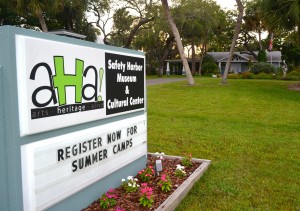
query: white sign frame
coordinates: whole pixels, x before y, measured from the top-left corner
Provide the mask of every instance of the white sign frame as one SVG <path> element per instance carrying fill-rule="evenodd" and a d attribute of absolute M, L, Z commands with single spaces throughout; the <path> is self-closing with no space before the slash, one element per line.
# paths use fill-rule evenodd
<path fill-rule="evenodd" d="M 77 45 L 21 35 L 15 35 L 16 45 L 18 95 L 19 120 L 20 128 L 20 137 L 79 124 L 133 112 L 145 110 L 146 101 L 143 102 L 144 107 L 110 115 L 106 115 L 106 84 L 105 75 L 101 83 L 99 80 L 96 89 L 99 90 L 99 97 L 101 96 L 103 103 L 103 108 L 99 109 L 90 110 L 82 112 L 83 108 L 78 106 L 75 101 L 76 92 L 74 87 L 66 87 L 66 109 L 75 110 L 67 105 L 74 105 L 80 112 L 69 113 L 61 115 L 51 116 L 44 117 L 43 115 L 50 113 L 47 109 L 37 112 L 33 115 L 44 118 L 32 119 L 32 109 L 38 108 L 33 104 L 32 97 L 34 91 L 43 86 L 53 86 L 54 82 L 50 83 L 46 67 L 41 65 L 34 75 L 35 79 L 29 79 L 33 69 L 38 64 L 44 63 L 48 65 L 52 73 L 51 78 L 56 74 L 54 57 L 62 57 L 64 68 L 64 73 L 73 76 L 77 67 L 75 63 L 76 59 L 84 61 L 84 68 L 91 66 L 95 68 L 99 73 L 102 68 L 106 75 L 105 62 L 105 53 L 118 53 L 114 51 Z M 51 97 L 51 92 L 46 89 L 37 92 L 36 96 L 37 102 L 46 103 Z M 144 58 L 143 68 L 144 76 L 144 101 L 146 96 L 145 87 L 145 56 L 128 53 L 119 53 L 118 54 L 134 58 Z M 95 78 L 91 69 L 83 80 L 83 84 L 90 84 Z M 89 98 L 93 93 L 91 88 L 86 88 L 86 94 Z M 54 107 L 53 99 L 45 108 Z M 55 95 L 58 96 L 58 90 L 55 88 Z M 61 112 L 57 106 L 57 113 Z M 83 100 L 83 103 L 91 102 Z"/>
<path fill-rule="evenodd" d="M 22 170 L 23 194 L 23 203 L 25 211 L 36 210 L 43 210 L 57 203 L 73 194 L 110 174 L 147 154 L 147 119 L 146 115 L 141 115 L 135 117 L 80 131 L 44 140 L 21 146 Z M 102 137 L 102 144 L 101 149 L 111 150 L 116 144 L 132 139 L 132 146 L 115 154 L 108 153 L 108 158 L 100 161 L 95 164 L 74 172 L 71 169 L 71 162 L 79 158 L 91 154 L 100 149 L 97 148 L 77 156 L 58 162 L 55 157 L 58 149 L 80 143 L 85 140 L 91 139 L 94 137 Z M 107 144 L 107 134 L 121 130 L 121 138 L 112 143 Z"/>

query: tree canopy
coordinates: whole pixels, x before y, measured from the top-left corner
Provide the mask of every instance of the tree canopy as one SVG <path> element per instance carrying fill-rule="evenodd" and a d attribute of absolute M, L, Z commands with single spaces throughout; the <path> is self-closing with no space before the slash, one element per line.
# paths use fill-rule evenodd
<path fill-rule="evenodd" d="M 46 0 L 0 0 L 0 25 L 12 25 L 46 32 L 51 30 L 64 29 L 86 35 L 88 41 L 95 41 L 99 35 L 105 44 L 146 51 L 148 73 L 163 74 L 165 60 L 179 58 L 177 48 L 174 37 L 162 10 L 162 3 L 158 0 L 62 0 L 58 1 Z M 282 50 L 283 58 L 290 64 L 295 66 L 299 65 L 300 57 L 300 0 L 248 0 L 242 2 L 245 8 L 241 28 L 234 51 L 248 51 L 254 58 L 258 58 L 257 52 L 268 48 L 270 38 L 273 34 L 273 50 Z M 169 7 L 175 23 L 181 36 L 182 43 L 186 53 L 192 60 L 191 70 L 193 74 L 201 74 L 201 64 L 196 68 L 195 61 L 201 60 L 207 51 L 229 51 L 232 43 L 236 21 L 238 14 L 237 10 L 224 10 L 213 0 L 169 0 Z"/>

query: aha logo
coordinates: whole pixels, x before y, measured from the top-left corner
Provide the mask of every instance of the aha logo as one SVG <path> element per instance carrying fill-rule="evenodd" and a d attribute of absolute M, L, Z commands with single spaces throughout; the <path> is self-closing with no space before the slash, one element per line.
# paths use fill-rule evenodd
<path fill-rule="evenodd" d="M 31 109 L 31 115 L 32 119 L 34 119 L 65 114 L 103 108 L 103 104 L 102 97 L 98 95 L 98 80 L 99 82 L 99 92 L 101 92 L 102 83 L 104 72 L 103 68 L 100 68 L 98 72 L 95 66 L 90 65 L 84 68 L 84 61 L 79 59 L 75 59 L 75 74 L 65 74 L 64 63 L 64 56 L 54 56 L 54 61 L 55 75 L 53 75 L 50 67 L 47 63 L 43 62 L 36 64 L 31 71 L 30 76 L 30 80 L 35 80 L 36 75 L 38 70 L 46 68 L 49 80 L 49 85 L 44 85 L 37 88 L 33 91 L 31 99 L 36 109 Z M 75 104 L 67 104 L 67 96 L 66 87 L 75 87 Z M 44 102 L 39 102 L 37 97 L 40 92 L 46 90 L 50 91 L 50 97 Z M 95 80 L 93 84 L 84 84 L 84 79 L 91 70 L 94 75 Z M 90 91 L 92 89 L 93 94 L 89 96 L 86 95 L 88 87 Z M 47 107 L 52 101 L 55 106 L 58 102 L 58 106 Z M 86 103 L 81 103 L 84 99 Z"/>

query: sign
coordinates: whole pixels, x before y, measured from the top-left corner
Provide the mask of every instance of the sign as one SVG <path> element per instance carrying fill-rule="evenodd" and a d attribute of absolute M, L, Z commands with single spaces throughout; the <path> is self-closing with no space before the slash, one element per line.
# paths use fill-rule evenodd
<path fill-rule="evenodd" d="M 91 203 L 97 197 L 105 192 L 108 187 L 115 188 L 119 186 L 123 175 L 136 174 L 141 169 L 145 168 L 147 160 L 147 122 L 145 86 L 145 53 L 64 37 L 34 31 L 11 26 L 0 26 L 0 100 L 0 146 L 0 183 L 1 195 L 0 202 L 2 210 L 23 210 L 27 211 L 55 209 L 66 210 L 77 210 Z"/>
<path fill-rule="evenodd" d="M 139 158 L 143 156 L 147 153 L 147 123 L 145 114 L 135 117 L 96 127 L 44 140 L 21 146 L 23 195 L 24 210 L 43 210 L 86 187 Z"/>
<path fill-rule="evenodd" d="M 20 129 L 20 136 L 32 134 L 97 120 L 140 110 L 144 110 L 145 106 L 145 57 L 131 54 L 116 54 L 112 51 L 95 48 L 76 45 L 19 35 L 16 36 L 17 73 L 18 81 L 18 94 Z"/>
<path fill-rule="evenodd" d="M 107 90 L 114 90 L 114 92 L 107 92 L 106 99 L 107 97 L 107 105 L 106 114 L 109 115 L 132 110 L 144 108 L 144 79 L 143 81 L 144 73 L 143 69 L 144 63 L 144 59 L 108 53 L 105 54 L 106 62 L 105 66 L 106 68 L 106 86 Z"/>

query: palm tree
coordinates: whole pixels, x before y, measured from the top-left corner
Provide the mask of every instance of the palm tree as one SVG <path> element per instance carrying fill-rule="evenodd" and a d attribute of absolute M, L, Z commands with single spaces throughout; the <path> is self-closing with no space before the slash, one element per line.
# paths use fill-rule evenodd
<path fill-rule="evenodd" d="M 237 40 L 241 28 L 243 15 L 244 7 L 241 2 L 241 0 L 236 0 L 238 7 L 239 14 L 238 15 L 235 31 L 231 46 L 230 50 L 226 64 L 224 73 L 222 79 L 222 84 L 226 84 L 227 80 L 227 77 L 231 63 L 231 62 L 233 55 Z"/>
<path fill-rule="evenodd" d="M 297 31 L 298 35 L 298 45 L 300 49 L 300 1 L 298 0 L 265 0 L 261 2 L 261 6 L 264 13 L 264 17 L 267 21 L 268 23 L 271 27 L 273 29 L 279 28 L 289 30 L 293 30 Z"/>
<path fill-rule="evenodd" d="M 164 11 L 173 34 L 174 35 L 178 50 L 180 54 L 181 59 L 183 63 L 184 69 L 185 69 L 188 82 L 188 84 L 192 85 L 196 83 L 195 82 L 191 73 L 187 59 L 184 53 L 184 49 L 182 44 L 180 35 L 177 27 L 174 21 L 170 11 L 169 9 L 168 2 L 167 0 L 161 0 L 163 8 Z"/>
<path fill-rule="evenodd" d="M 44 32 L 48 32 L 48 30 L 44 16 L 43 11 L 44 6 L 45 8 L 45 3 L 39 0 L 14 0 L 10 2 L 15 6 L 16 11 L 20 14 L 23 14 L 29 11 L 36 15 L 40 23 L 42 31 Z"/>
<path fill-rule="evenodd" d="M 266 29 L 263 17 L 263 13 L 260 4 L 261 6 L 261 0 L 256 0 L 254 1 L 246 2 L 247 5 L 246 6 L 245 16 L 243 18 L 245 24 L 244 25 L 247 31 L 254 31 L 258 33 L 259 49 L 262 50 L 262 42 L 261 37 L 262 31 Z"/>

